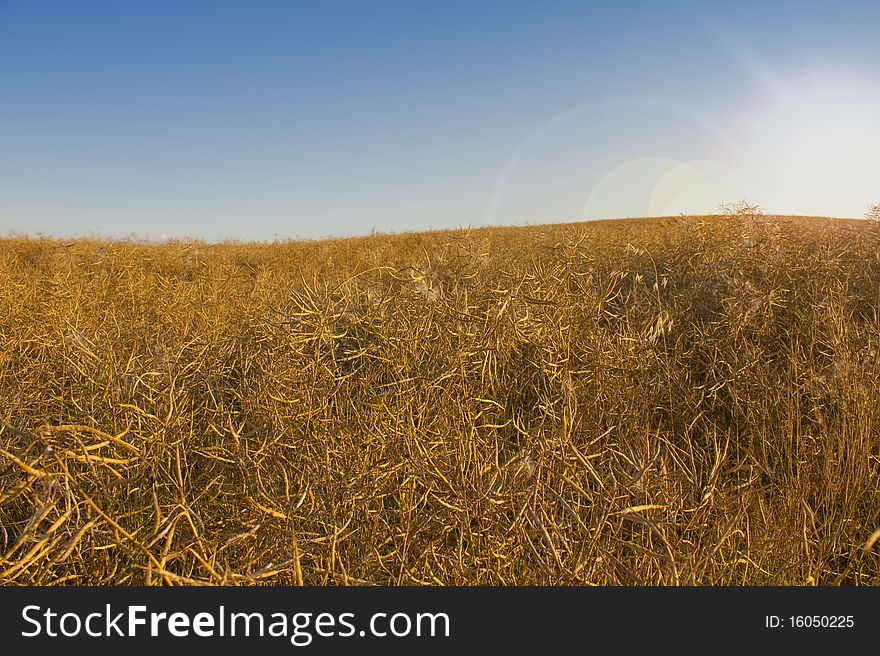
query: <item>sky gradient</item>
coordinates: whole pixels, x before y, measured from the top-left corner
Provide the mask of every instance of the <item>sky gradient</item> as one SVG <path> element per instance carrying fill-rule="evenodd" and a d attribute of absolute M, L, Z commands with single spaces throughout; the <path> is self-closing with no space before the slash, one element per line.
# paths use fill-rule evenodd
<path fill-rule="evenodd" d="M 859 216 L 880 199 L 880 2 L 798 2 L 368 2 L 60 2 L 0 0 L 0 233 L 172 237 L 262 240 L 499 224 L 543 223 L 607 217 L 712 212 L 719 204 L 747 199 L 775 213 Z"/>

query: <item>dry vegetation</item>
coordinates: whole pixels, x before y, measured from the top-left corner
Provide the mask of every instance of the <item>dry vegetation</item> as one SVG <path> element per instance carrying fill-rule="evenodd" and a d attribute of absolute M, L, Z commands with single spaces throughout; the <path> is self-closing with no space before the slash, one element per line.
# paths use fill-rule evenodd
<path fill-rule="evenodd" d="M 158 244 L 6 239 L 0 245 L 0 584 L 880 584 L 880 376 L 880 232 L 872 222 L 767 217 L 740 211 L 733 216 L 614 222 L 260 245 L 183 243 Z"/>

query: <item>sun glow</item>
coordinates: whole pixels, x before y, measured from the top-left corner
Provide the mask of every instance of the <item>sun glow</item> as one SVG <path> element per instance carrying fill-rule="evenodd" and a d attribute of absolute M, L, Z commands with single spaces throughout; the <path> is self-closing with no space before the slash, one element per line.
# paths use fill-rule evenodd
<path fill-rule="evenodd" d="M 735 168 L 750 196 L 771 212 L 839 216 L 861 216 L 869 205 L 880 197 L 880 84 L 869 84 L 862 79 L 826 74 L 811 75 L 777 85 L 770 94 L 739 117 L 733 136 L 739 144 L 741 160 Z"/>
<path fill-rule="evenodd" d="M 763 92 L 753 100 L 732 98 L 727 113 L 702 114 L 689 108 L 642 98 L 626 98 L 577 106 L 553 118 L 524 140 L 507 165 L 496 186 L 487 210 L 487 223 L 491 224 L 511 208 L 525 207 L 547 182 L 534 174 L 555 161 L 546 147 L 542 164 L 540 150 L 548 143 L 561 142 L 568 130 L 575 134 L 593 121 L 598 125 L 611 113 L 660 126 L 687 125 L 707 143 L 701 150 L 691 149 L 695 159 L 677 159 L 671 152 L 688 152 L 672 140 L 643 148 L 644 156 L 606 164 L 608 168 L 581 188 L 571 187 L 569 206 L 580 200 L 579 216 L 586 219 L 716 213 L 720 206 L 746 200 L 773 214 L 862 217 L 871 205 L 880 202 L 880 85 L 851 75 L 820 73 L 782 78 L 763 69 L 760 81 Z M 595 156 L 588 148 L 582 153 L 585 161 Z M 558 200 L 567 189 L 560 184 Z M 596 142 L 602 141 L 596 127 Z"/>

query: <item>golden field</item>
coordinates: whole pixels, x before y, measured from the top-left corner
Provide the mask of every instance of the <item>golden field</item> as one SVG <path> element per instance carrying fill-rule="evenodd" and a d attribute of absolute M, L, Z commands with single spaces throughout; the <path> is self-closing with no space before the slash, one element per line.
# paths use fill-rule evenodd
<path fill-rule="evenodd" d="M 150 243 L 10 238 L 0 241 L 0 584 L 610 585 L 880 584 L 880 231 L 876 222 L 769 216 L 747 211 L 730 216 L 666 218 L 261 244 Z"/>

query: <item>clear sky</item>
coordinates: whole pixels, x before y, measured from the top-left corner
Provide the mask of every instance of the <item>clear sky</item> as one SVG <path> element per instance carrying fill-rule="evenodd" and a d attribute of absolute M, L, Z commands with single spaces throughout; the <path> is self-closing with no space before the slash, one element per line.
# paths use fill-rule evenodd
<path fill-rule="evenodd" d="M 223 238 L 255 240 L 466 226 L 572 221 L 584 218 L 711 212 L 721 203 L 747 199 L 772 212 L 860 217 L 880 196 L 880 1 L 609 2 L 372 1 L 312 2 L 153 0 L 147 2 L 0 0 L 0 233 Z"/>

